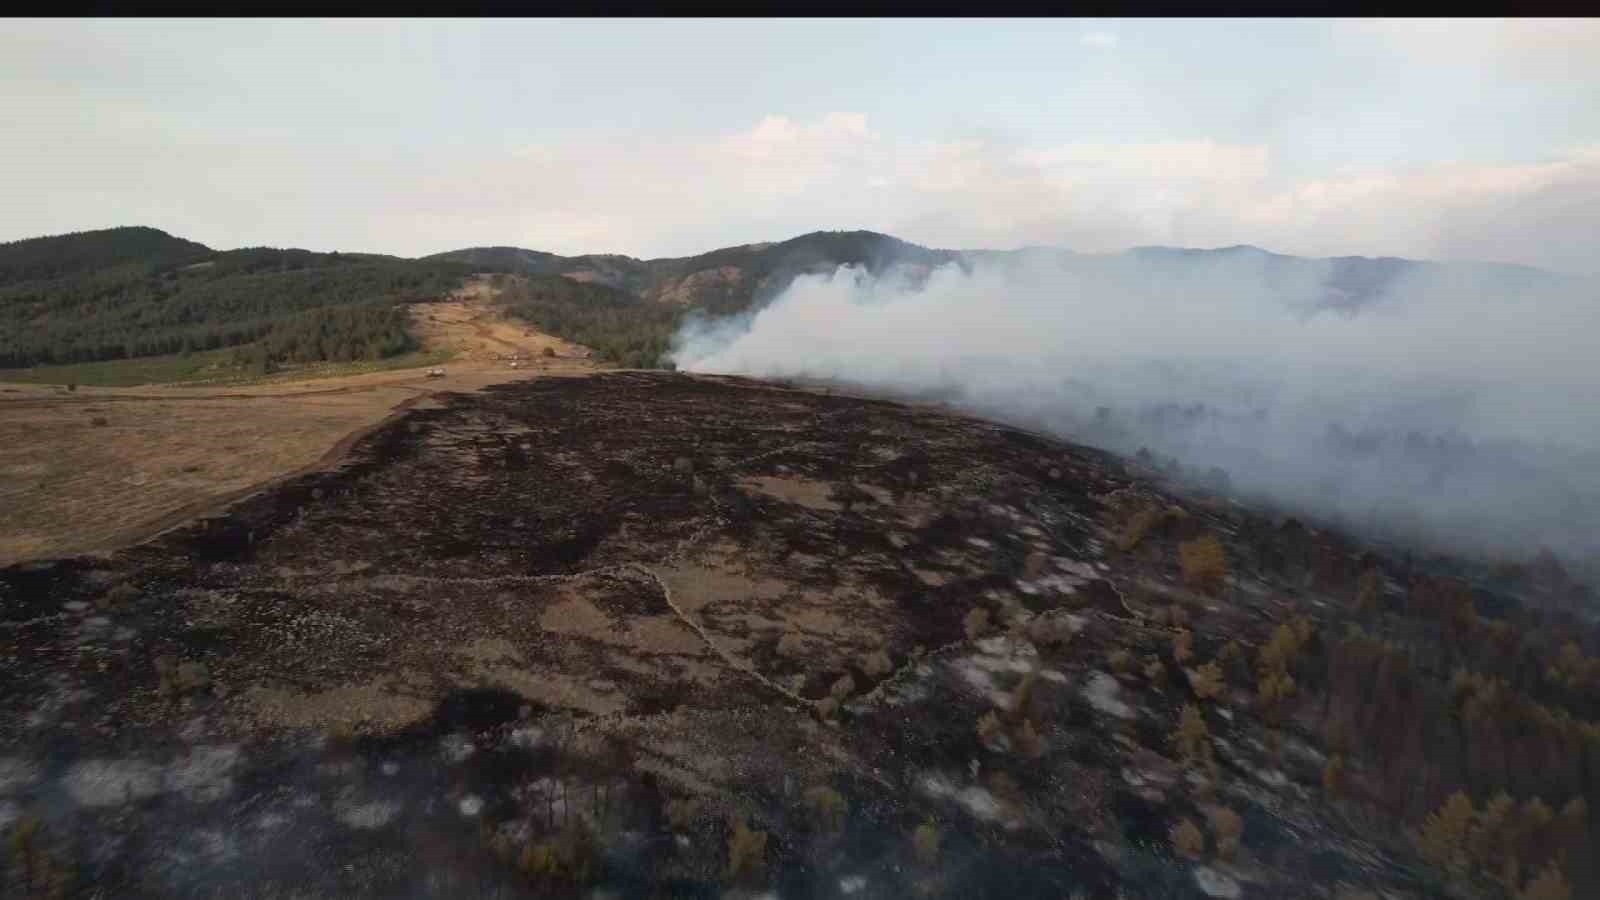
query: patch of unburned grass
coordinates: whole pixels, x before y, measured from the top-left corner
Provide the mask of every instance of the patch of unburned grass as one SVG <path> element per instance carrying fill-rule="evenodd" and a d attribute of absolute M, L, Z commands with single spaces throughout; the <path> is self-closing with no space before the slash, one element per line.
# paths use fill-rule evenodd
<path fill-rule="evenodd" d="M 339 377 L 375 372 L 442 364 L 454 356 L 449 350 L 420 351 L 379 360 L 316 363 L 286 366 L 268 375 L 261 375 L 233 363 L 235 348 L 228 348 L 182 355 L 176 355 L 0 370 L 0 382 L 118 387 L 158 384 L 179 384 L 197 386 L 222 386 L 266 384 Z"/>

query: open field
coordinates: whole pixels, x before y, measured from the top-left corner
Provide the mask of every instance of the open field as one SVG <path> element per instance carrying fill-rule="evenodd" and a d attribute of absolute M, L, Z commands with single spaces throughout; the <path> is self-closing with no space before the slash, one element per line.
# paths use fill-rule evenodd
<path fill-rule="evenodd" d="M 105 550 L 135 541 L 272 479 L 335 459 L 351 436 L 402 407 L 436 393 L 475 390 L 489 384 L 540 375 L 591 371 L 595 364 L 576 357 L 580 348 L 501 320 L 486 306 L 486 286 L 474 281 L 451 301 L 412 306 L 416 330 L 424 343 L 423 353 L 387 361 L 327 365 L 250 380 L 235 376 L 208 384 L 92 387 L 87 377 L 76 391 L 38 384 L 0 383 L 0 563 Z M 101 379 L 119 381 L 178 375 L 180 362 L 194 381 L 206 376 L 204 353 L 189 357 L 123 361 L 70 368 L 100 370 Z M 520 352 L 525 359 L 515 371 L 494 355 Z M 420 366 L 443 361 L 446 377 L 429 378 Z M 546 346 L 563 356 L 543 357 Z"/>

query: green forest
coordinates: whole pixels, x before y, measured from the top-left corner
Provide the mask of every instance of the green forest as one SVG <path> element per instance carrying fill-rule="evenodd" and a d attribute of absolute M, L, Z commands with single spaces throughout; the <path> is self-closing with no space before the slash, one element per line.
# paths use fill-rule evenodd
<path fill-rule="evenodd" d="M 529 322 L 544 331 L 591 348 L 599 357 L 629 368 L 665 368 L 664 357 L 682 310 L 675 306 L 649 302 L 618 289 L 599 284 L 577 282 L 558 275 L 531 275 L 519 277 L 500 276 L 500 301 L 508 313 Z"/>
<path fill-rule="evenodd" d="M 381 256 L 256 248 L 219 252 L 144 227 L 118 229 L 0 244 L 0 368 L 99 361 L 210 350 L 263 342 L 260 353 L 274 361 L 375 359 L 415 348 L 395 304 L 437 297 L 455 287 L 469 272 L 464 264 L 440 261 L 421 262 Z"/>
<path fill-rule="evenodd" d="M 341 362 L 387 358 L 419 349 L 419 343 L 408 329 L 408 320 L 403 310 L 388 301 L 321 308 L 276 321 L 255 343 L 234 350 L 234 364 L 249 367 L 261 374 L 269 373 L 282 363 Z"/>

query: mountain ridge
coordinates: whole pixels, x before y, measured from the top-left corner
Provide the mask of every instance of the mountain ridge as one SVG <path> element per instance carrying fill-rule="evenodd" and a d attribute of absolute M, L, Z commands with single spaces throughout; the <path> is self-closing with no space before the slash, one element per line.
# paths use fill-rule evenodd
<path fill-rule="evenodd" d="M 220 251 L 145 225 L 31 238 L 0 245 L 0 367 L 120 358 L 232 346 L 257 340 L 290 314 L 358 302 L 408 302 L 439 294 L 445 281 L 472 272 L 516 277 L 500 279 L 504 306 L 573 341 L 580 329 L 604 357 L 633 366 L 660 365 L 670 338 L 687 314 L 726 318 L 765 306 L 801 276 L 831 273 L 841 266 L 859 266 L 876 277 L 891 271 L 915 287 L 940 266 L 1054 269 L 1092 284 L 1119 285 L 1132 275 L 1164 290 L 1183 290 L 1191 279 L 1244 276 L 1295 304 L 1350 312 L 1379 302 L 1401 281 L 1417 274 L 1428 287 L 1449 291 L 1467 282 L 1515 296 L 1582 279 L 1515 264 L 1423 261 L 1394 257 L 1299 257 L 1248 245 L 1213 248 L 1146 246 L 1111 253 L 1081 253 L 1067 248 L 1034 246 L 1008 250 L 931 248 L 870 230 L 813 231 L 781 241 L 728 246 L 691 256 L 641 259 L 619 254 L 563 255 L 510 245 L 472 247 L 411 258 L 383 254 L 256 247 Z"/>

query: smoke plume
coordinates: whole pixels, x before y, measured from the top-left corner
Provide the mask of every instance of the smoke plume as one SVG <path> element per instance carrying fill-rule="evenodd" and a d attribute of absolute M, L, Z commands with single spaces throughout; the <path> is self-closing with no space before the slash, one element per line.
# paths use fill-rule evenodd
<path fill-rule="evenodd" d="M 905 395 L 937 398 L 980 413 L 1130 454 L 1143 446 L 1201 472 L 1224 469 L 1236 491 L 1345 526 L 1517 559 L 1546 546 L 1569 560 L 1593 556 L 1600 527 L 1600 381 L 1593 347 L 1599 309 L 1593 283 L 1526 270 L 1470 265 L 1407 265 L 1372 291 L 1355 296 L 1334 278 L 1334 261 L 1286 260 L 1250 247 L 1218 252 L 1142 251 L 1092 257 L 1051 250 L 972 254 L 935 269 L 903 264 L 801 276 L 767 306 L 729 319 L 691 319 L 674 338 L 673 362 L 686 371 L 847 381 Z"/>

